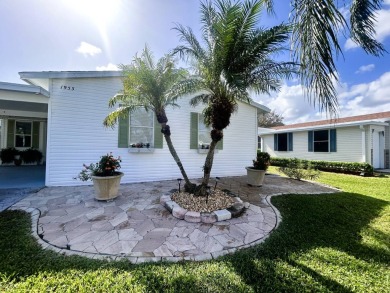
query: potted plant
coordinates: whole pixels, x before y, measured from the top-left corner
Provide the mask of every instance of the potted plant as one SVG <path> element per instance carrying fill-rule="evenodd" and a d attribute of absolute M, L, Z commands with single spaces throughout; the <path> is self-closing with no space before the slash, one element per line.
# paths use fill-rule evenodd
<path fill-rule="evenodd" d="M 121 160 L 120 157 L 116 158 L 111 153 L 101 157 L 99 162 L 95 163 L 91 163 L 90 165 L 83 164 L 83 169 L 76 178 L 84 181 L 92 180 L 95 190 L 95 198 L 98 200 L 110 200 L 116 198 L 118 195 L 119 187 L 121 178 L 124 174 L 118 171 L 121 167 L 120 164 Z"/>
<path fill-rule="evenodd" d="M 252 186 L 262 186 L 265 174 L 270 164 L 270 156 L 267 152 L 263 152 L 259 151 L 258 150 L 256 160 L 253 160 L 253 167 L 246 167 L 247 173 L 247 183 Z"/>

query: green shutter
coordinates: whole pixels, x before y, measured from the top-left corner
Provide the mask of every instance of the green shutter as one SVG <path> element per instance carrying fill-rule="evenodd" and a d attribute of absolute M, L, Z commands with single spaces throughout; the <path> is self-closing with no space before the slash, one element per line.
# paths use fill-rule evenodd
<path fill-rule="evenodd" d="M 161 131 L 161 126 L 158 122 L 155 114 L 154 117 L 154 148 L 163 148 L 163 135 Z"/>
<path fill-rule="evenodd" d="M 313 131 L 308 131 L 308 150 L 309 152 L 313 152 L 313 142 L 314 138 Z"/>
<path fill-rule="evenodd" d="M 124 117 L 119 117 L 118 122 L 118 148 L 128 148 L 129 127 L 129 115 L 128 115 Z"/>
<path fill-rule="evenodd" d="M 337 151 L 336 134 L 336 129 L 330 129 L 330 152 L 335 152 Z"/>
<path fill-rule="evenodd" d="M 190 122 L 190 149 L 198 149 L 198 113 L 192 112 L 191 111 Z"/>
<path fill-rule="evenodd" d="M 33 122 L 32 137 L 32 147 L 36 149 L 39 149 L 39 138 L 40 122 L 36 121 Z"/>
<path fill-rule="evenodd" d="M 15 145 L 15 120 L 10 119 L 9 121 L 8 119 L 7 136 L 7 147 L 14 147 Z"/>
<path fill-rule="evenodd" d="M 216 149 L 221 150 L 223 149 L 223 139 L 219 141 L 216 146 Z"/>

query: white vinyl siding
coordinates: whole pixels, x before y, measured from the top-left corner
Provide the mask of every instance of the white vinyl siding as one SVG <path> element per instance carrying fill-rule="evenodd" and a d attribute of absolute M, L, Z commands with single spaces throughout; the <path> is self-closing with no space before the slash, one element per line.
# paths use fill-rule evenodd
<path fill-rule="evenodd" d="M 122 170 L 125 174 L 121 182 L 126 183 L 175 179 L 182 176 L 167 147 L 160 149 L 155 149 L 153 153 L 129 153 L 127 148 L 118 148 L 118 126 L 113 129 L 104 127 L 102 123 L 104 118 L 112 109 L 108 109 L 108 99 L 113 96 L 121 89 L 122 85 L 120 78 L 80 78 L 63 80 L 59 79 L 53 79 L 50 86 L 50 94 L 48 130 L 47 167 L 46 185 L 53 186 L 91 184 L 91 182 L 85 183 L 72 179 L 81 171 L 83 162 L 87 164 L 98 161 L 101 156 L 109 152 L 122 158 Z M 249 166 L 256 155 L 257 145 L 257 124 L 256 117 L 257 109 L 247 104 L 239 103 L 238 111 L 232 115 L 230 124 L 224 132 L 224 140 L 223 151 L 216 153 L 212 170 L 211 176 L 226 176 L 245 175 L 245 166 Z M 167 108 L 167 115 L 171 129 L 171 139 L 187 173 L 190 178 L 199 178 L 203 176 L 202 167 L 207 154 L 199 154 L 196 150 L 190 149 L 189 133 L 191 112 L 202 112 L 204 106 L 190 107 L 187 96 L 178 100 L 179 108 Z M 61 85 L 74 86 L 74 91 L 61 89 Z"/>
<path fill-rule="evenodd" d="M 338 161 L 353 162 L 360 162 L 362 157 L 361 138 L 361 131 L 359 126 L 349 127 L 337 128 L 337 152 L 308 152 L 308 131 L 300 131 L 294 132 L 294 147 L 292 152 L 282 152 L 274 151 L 274 134 L 267 134 L 261 135 L 264 145 L 263 150 L 269 153 L 271 157 L 292 158 L 296 157 L 296 158 L 312 160 Z"/>

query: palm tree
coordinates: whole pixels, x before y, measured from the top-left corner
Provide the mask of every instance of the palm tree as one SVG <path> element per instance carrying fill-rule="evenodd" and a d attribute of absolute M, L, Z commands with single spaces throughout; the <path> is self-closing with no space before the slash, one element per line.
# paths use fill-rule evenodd
<path fill-rule="evenodd" d="M 308 99 L 315 105 L 331 114 L 335 114 L 338 108 L 337 93 L 333 82 L 338 80 L 337 70 L 334 59 L 342 53 L 339 36 L 349 35 L 351 39 L 363 48 L 365 52 L 378 57 L 386 53 L 384 46 L 375 39 L 375 12 L 381 8 L 383 0 L 352 0 L 348 1 L 326 0 L 290 0 L 291 8 L 290 18 L 293 28 L 291 39 L 294 59 L 300 64 L 299 72 L 301 81 Z M 271 12 L 274 0 L 263 0 Z M 349 7 L 349 21 L 342 15 Z M 344 6 L 337 6 L 343 1 Z"/>
<path fill-rule="evenodd" d="M 160 59 L 155 63 L 152 53 L 146 45 L 140 57 L 136 55 L 130 65 L 121 65 L 120 67 L 123 71 L 125 76 L 123 80 L 123 91 L 113 97 L 109 100 L 109 107 L 115 107 L 118 102 L 121 106 L 112 112 L 104 119 L 103 124 L 107 127 L 113 127 L 117 122 L 119 117 L 128 117 L 129 113 L 133 112 L 141 107 L 148 111 L 154 111 L 158 122 L 161 126 L 161 130 L 167 143 L 170 152 L 178 166 L 185 181 L 185 186 L 186 190 L 190 190 L 195 186 L 189 180 L 179 157 L 172 143 L 170 129 L 165 109 L 169 106 L 178 107 L 176 101 L 182 93 L 180 89 L 174 86 L 188 74 L 184 69 L 175 69 L 175 63 L 172 55 L 166 55 Z"/>
<path fill-rule="evenodd" d="M 290 78 L 296 67 L 293 62 L 278 62 L 270 58 L 284 49 L 283 44 L 287 41 L 292 28 L 288 25 L 283 24 L 267 29 L 258 28 L 258 22 L 264 5 L 263 1 L 249 1 L 232 3 L 228 0 L 217 0 L 214 5 L 212 2 L 201 3 L 202 43 L 198 41 L 192 30 L 179 25 L 175 28 L 179 33 L 182 44 L 174 49 L 174 54 L 178 54 L 183 58 L 190 58 L 194 65 L 194 76 L 180 83 L 183 91 L 196 95 L 190 102 L 194 105 L 200 102 L 206 103 L 206 107 L 204 111 L 205 123 L 211 126 L 211 137 L 212 141 L 203 168 L 204 172 L 203 181 L 196 191 L 196 195 L 205 195 L 210 176 L 214 155 L 215 146 L 223 137 L 223 131 L 230 123 L 230 117 L 237 107 L 238 101 L 251 102 L 248 90 L 252 90 L 258 93 L 268 93 L 279 89 L 282 78 Z"/>

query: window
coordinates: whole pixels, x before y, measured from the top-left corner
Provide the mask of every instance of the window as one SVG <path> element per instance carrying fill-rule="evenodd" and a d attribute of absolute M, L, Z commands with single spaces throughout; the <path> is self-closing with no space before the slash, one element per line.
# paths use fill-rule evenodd
<path fill-rule="evenodd" d="M 281 133 L 277 134 L 274 134 L 274 150 L 277 151 L 293 151 L 293 133 Z"/>
<path fill-rule="evenodd" d="M 140 109 L 131 113 L 126 117 L 120 117 L 118 125 L 118 148 L 136 148 L 141 150 L 141 142 L 142 144 L 142 149 L 157 148 L 163 148 L 163 136 L 161 132 L 161 128 L 157 121 L 153 112 L 151 111 L 147 112 L 142 108 L 138 108 Z M 149 142 L 149 148 L 146 146 Z"/>
<path fill-rule="evenodd" d="M 198 117 L 198 144 L 200 149 L 208 149 L 210 144 L 212 140 L 210 135 L 211 127 L 205 125 L 204 120 L 204 116 L 203 114 L 199 114 Z"/>
<path fill-rule="evenodd" d="M 32 122 L 20 121 L 16 121 L 15 124 L 15 147 L 31 147 L 32 145 Z"/>
<path fill-rule="evenodd" d="M 327 130 L 323 130 L 319 131 L 315 131 L 314 133 L 313 144 L 313 148 L 314 152 L 328 152 L 329 150 L 329 131 Z"/>
<path fill-rule="evenodd" d="M 204 123 L 204 115 L 199 113 L 192 112 L 190 118 L 190 146 L 191 149 L 208 149 L 210 144 L 212 140 L 210 134 L 211 128 L 206 126 Z M 223 139 L 216 144 L 216 149 L 223 149 Z"/>
<path fill-rule="evenodd" d="M 308 151 L 311 152 L 336 152 L 336 129 L 331 129 L 329 130 L 308 131 Z"/>
<path fill-rule="evenodd" d="M 130 118 L 130 122 L 129 145 L 131 146 L 136 145 L 141 146 L 148 146 L 153 147 L 154 145 L 153 141 L 154 141 L 153 137 L 154 131 L 154 116 L 152 111 L 145 112 L 147 111 L 145 109 L 139 108 L 139 109 L 131 113 Z"/>

